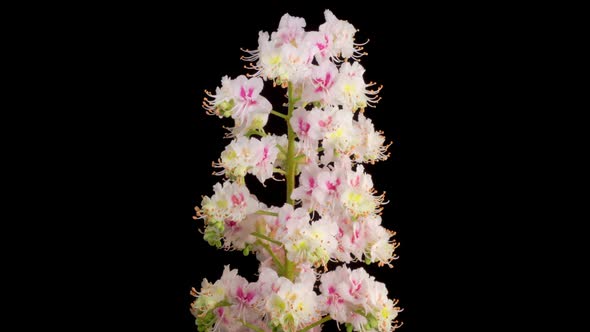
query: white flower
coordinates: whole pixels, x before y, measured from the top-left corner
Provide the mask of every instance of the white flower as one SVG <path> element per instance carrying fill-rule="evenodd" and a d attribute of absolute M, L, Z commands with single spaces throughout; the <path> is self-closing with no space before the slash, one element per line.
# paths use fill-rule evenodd
<path fill-rule="evenodd" d="M 257 222 L 263 217 L 256 214 L 250 214 L 243 220 L 238 222 L 229 218 L 224 220 L 224 228 L 223 232 L 224 242 L 224 248 L 241 250 L 245 248 L 246 244 L 251 244 L 255 242 L 256 238 L 250 234 L 256 231 Z"/>
<path fill-rule="evenodd" d="M 210 93 L 209 91 L 205 90 L 206 95 L 213 99 L 210 100 L 205 97 L 203 102 L 203 106 L 207 111 L 208 114 L 212 115 L 216 115 L 220 117 L 227 116 L 231 116 L 231 111 L 234 105 L 233 99 L 232 86 L 232 81 L 228 76 L 224 76 L 221 81 L 221 87 L 217 87 L 214 94 Z"/>
<path fill-rule="evenodd" d="M 313 65 L 311 68 L 311 74 L 307 82 L 304 86 L 301 98 L 303 102 L 318 102 L 324 105 L 331 105 L 335 104 L 336 98 L 333 88 L 337 79 L 338 69 L 335 64 L 327 60 L 322 62 L 317 66 Z"/>
<path fill-rule="evenodd" d="M 355 331 L 391 331 L 398 326 L 391 326 L 400 308 L 394 307 L 395 303 L 387 298 L 387 290 L 384 284 L 377 281 L 362 268 L 351 270 L 347 267 L 339 266 L 335 270 L 324 274 L 321 278 L 319 303 L 322 310 L 328 312 L 333 319 L 340 323 L 350 323 Z"/>
<path fill-rule="evenodd" d="M 349 170 L 346 175 L 346 182 L 347 186 L 342 190 L 342 194 L 340 196 L 340 200 L 353 218 L 355 220 L 361 217 L 365 217 L 371 214 L 381 213 L 384 195 L 374 195 L 376 191 L 373 187 L 373 183 L 370 175 L 365 173 L 363 165 L 358 165 L 355 172 Z"/>
<path fill-rule="evenodd" d="M 233 140 L 225 149 L 222 153 L 220 161 L 214 164 L 215 167 L 224 169 L 216 174 L 220 175 L 224 174 L 229 178 L 238 182 L 243 183 L 244 176 L 249 173 L 255 175 L 262 184 L 268 179 L 272 177 L 274 165 L 279 151 L 277 147 L 279 139 L 273 135 L 268 135 L 260 139 L 241 136 Z"/>
<path fill-rule="evenodd" d="M 285 14 L 281 19 L 278 30 L 274 32 L 270 35 L 266 32 L 259 32 L 258 49 L 254 51 L 245 51 L 251 55 L 242 58 L 247 61 L 256 62 L 251 68 L 256 70 L 255 76 L 259 76 L 265 79 L 269 79 L 280 85 L 286 85 L 287 82 L 298 83 L 302 81 L 309 75 L 314 54 L 314 50 L 308 44 L 304 42 L 305 36 L 305 20 Z"/>
<path fill-rule="evenodd" d="M 308 31 L 305 36 L 303 42 L 306 47 L 310 49 L 315 58 L 318 63 L 322 63 L 326 61 L 330 61 L 333 56 L 332 42 L 332 38 L 331 34 L 325 32 L 313 31 Z"/>
<path fill-rule="evenodd" d="M 273 33 L 272 39 L 276 41 L 276 46 L 280 47 L 285 44 L 290 44 L 295 45 L 299 44 L 305 33 L 305 29 L 306 23 L 304 18 L 290 16 L 289 14 L 285 14 L 280 18 L 279 26 L 277 31 Z"/>
<path fill-rule="evenodd" d="M 394 253 L 394 251 L 398 245 L 395 241 L 391 240 L 391 237 L 396 233 L 390 231 L 379 225 L 380 226 L 373 226 L 371 232 L 371 236 L 368 240 L 367 249 L 366 253 L 370 262 L 376 262 L 380 266 L 387 265 L 391 268 L 391 261 L 397 258 Z M 368 223 L 366 224 L 370 225 L 372 224 Z"/>
<path fill-rule="evenodd" d="M 266 309 L 270 316 L 272 324 L 280 327 L 285 331 L 296 331 L 318 320 L 320 317 L 317 307 L 317 294 L 313 291 L 313 287 L 306 283 L 294 283 L 282 276 L 277 282 L 278 290 L 269 297 L 266 303 Z"/>
<path fill-rule="evenodd" d="M 308 211 L 302 208 L 294 209 L 291 204 L 285 204 L 278 210 L 278 224 L 275 232 L 275 236 L 278 241 L 285 242 L 294 240 L 301 235 L 301 230 L 309 227 L 310 216 Z"/>
<path fill-rule="evenodd" d="M 331 37 L 332 43 L 331 56 L 334 57 L 341 56 L 345 58 L 358 57 L 362 55 L 355 47 L 359 45 L 354 44 L 354 37 L 356 30 L 353 25 L 346 21 L 338 19 L 329 9 L 324 12 L 326 22 L 319 26 L 319 31 L 327 34 Z"/>
<path fill-rule="evenodd" d="M 198 298 L 191 304 L 191 312 L 195 317 L 200 328 L 209 331 L 224 331 L 231 332 L 244 330 L 244 326 L 242 322 L 246 322 L 252 325 L 263 328 L 266 326 L 261 324 L 262 320 L 261 305 L 266 299 L 260 291 L 257 283 L 250 283 L 244 278 L 238 275 L 238 270 L 232 270 L 226 265 L 220 279 L 213 284 L 209 283 L 206 279 L 203 281 L 201 291 L 192 290 L 191 294 Z"/>
<path fill-rule="evenodd" d="M 341 218 L 339 224 L 339 232 L 337 238 L 339 242 L 339 249 L 336 254 L 336 258 L 347 263 L 353 260 L 353 259 L 358 260 L 362 259 L 363 255 L 366 251 L 366 249 L 369 238 L 367 227 L 365 223 L 359 222 L 354 222 L 348 218 Z"/>
<path fill-rule="evenodd" d="M 381 88 L 374 90 L 367 89 L 373 85 L 373 83 L 367 84 L 364 81 L 363 76 L 365 69 L 357 61 L 351 64 L 348 62 L 344 62 L 339 69 L 339 73 L 338 78 L 335 84 L 334 90 L 336 101 L 346 109 L 354 110 L 361 109 L 361 110 L 369 106 L 374 106 L 380 99 L 377 95 Z"/>
<path fill-rule="evenodd" d="M 232 110 L 232 116 L 238 124 L 247 123 L 252 113 L 270 113 L 272 106 L 268 100 L 259 95 L 263 88 L 263 80 L 257 77 L 249 79 L 243 75 L 239 75 L 232 83 L 232 93 L 236 104 Z"/>
<path fill-rule="evenodd" d="M 233 80 L 224 75 L 221 88 L 216 88 L 216 93 L 212 94 L 206 91 L 207 95 L 212 99 L 205 99 L 202 106 L 211 114 L 228 117 L 231 116 L 235 121 L 235 126 L 231 129 L 234 136 L 245 134 L 249 129 L 256 128 L 260 128 L 266 124 L 272 106 L 268 100 L 259 94 L 263 88 L 263 82 L 261 78 L 257 77 L 249 79 L 242 75 Z"/>
<path fill-rule="evenodd" d="M 259 204 L 255 196 L 249 193 L 248 187 L 227 181 L 222 184 L 218 183 L 213 186 L 214 194 L 210 197 L 204 196 L 202 202 L 202 208 L 197 210 L 199 217 L 214 220 L 224 220 L 228 218 L 235 220 L 241 221 L 248 215 L 257 211 Z"/>
<path fill-rule="evenodd" d="M 236 180 L 241 183 L 244 183 L 241 179 L 247 174 L 249 170 L 256 162 L 256 157 L 255 148 L 251 142 L 256 138 L 252 139 L 242 136 L 240 136 L 227 145 L 223 152 L 221 154 L 220 162 L 213 165 L 218 168 L 223 168 L 223 171 L 218 172 L 215 174 L 220 175 L 225 174 L 229 179 Z"/>
<path fill-rule="evenodd" d="M 310 244 L 310 252 L 311 256 L 309 261 L 317 266 L 325 266 L 337 250 L 338 243 L 336 237 L 338 230 L 338 225 L 332 220 L 328 218 L 321 218 L 321 219 L 312 223 L 310 228 L 305 231 L 304 235 L 308 240 Z"/>
<path fill-rule="evenodd" d="M 330 114 L 330 124 L 327 126 L 324 140 L 321 142 L 324 149 L 324 154 L 321 159 L 322 164 L 326 164 L 337 161 L 342 158 L 348 158 L 354 150 L 355 146 L 359 144 L 360 139 L 353 124 L 353 113 L 346 110 L 341 110 L 333 109 L 326 115 Z"/>
<path fill-rule="evenodd" d="M 277 147 L 278 143 L 277 137 L 273 135 L 270 135 L 263 137 L 259 140 L 255 139 L 250 140 L 254 142 L 255 156 L 256 154 L 255 163 L 251 169 L 251 174 L 255 175 L 262 184 L 268 179 L 272 177 L 274 165 L 279 151 Z"/>
<path fill-rule="evenodd" d="M 303 167 L 299 179 L 299 186 L 293 190 L 291 198 L 295 200 L 300 200 L 303 208 L 310 210 L 316 208 L 317 204 L 315 200 L 312 196 L 318 185 L 318 176 L 323 170 L 314 163 Z"/>
<path fill-rule="evenodd" d="M 371 120 L 365 117 L 363 113 L 360 113 L 357 121 L 355 121 L 354 125 L 360 137 L 360 142 L 356 147 L 354 152 L 356 161 L 361 162 L 367 162 L 373 164 L 377 161 L 386 160 L 390 154 L 386 152 L 391 143 L 384 146 L 385 138 L 380 131 L 375 131 L 374 126 Z"/>
<path fill-rule="evenodd" d="M 210 197 L 205 196 L 202 201 L 201 206 L 195 208 L 197 215 L 194 219 L 204 219 L 206 227 L 204 234 L 204 239 L 210 244 L 219 248 L 224 247 L 229 248 L 233 247 L 231 241 L 221 243 L 225 236 L 226 225 L 232 225 L 228 230 L 231 238 L 236 227 L 249 215 L 257 211 L 260 204 L 254 195 L 251 195 L 247 187 L 227 181 L 222 184 L 218 183 L 213 187 L 214 191 L 214 195 Z"/>

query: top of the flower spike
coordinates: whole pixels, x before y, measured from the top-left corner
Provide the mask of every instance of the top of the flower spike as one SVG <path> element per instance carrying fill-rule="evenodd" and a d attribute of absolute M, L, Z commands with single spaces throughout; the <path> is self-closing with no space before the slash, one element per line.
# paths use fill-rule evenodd
<path fill-rule="evenodd" d="M 250 68 L 257 72 L 253 75 L 272 80 L 276 83 L 283 85 L 287 82 L 300 83 L 312 73 L 314 66 L 314 60 L 319 64 L 329 61 L 340 63 L 344 59 L 351 58 L 357 60 L 362 54 L 362 45 L 354 43 L 354 36 L 357 30 L 347 21 L 338 19 L 329 9 L 324 12 L 326 21 L 320 25 L 318 31 L 305 31 L 306 24 L 305 19 L 287 14 L 283 15 L 276 31 L 270 33 L 260 31 L 257 50 L 245 51 L 251 55 L 242 57 L 242 59 L 253 62 Z"/>

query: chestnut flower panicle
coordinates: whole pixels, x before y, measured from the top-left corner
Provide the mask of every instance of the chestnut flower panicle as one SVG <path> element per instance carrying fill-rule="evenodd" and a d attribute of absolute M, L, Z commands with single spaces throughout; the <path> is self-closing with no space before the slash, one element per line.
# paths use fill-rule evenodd
<path fill-rule="evenodd" d="M 220 279 L 213 283 L 203 279 L 200 290 L 191 292 L 196 298 L 190 309 L 196 320 L 198 331 L 233 332 L 319 332 L 326 321 L 333 320 L 350 332 L 394 331 L 399 326 L 397 300 L 389 299 L 386 285 L 377 281 L 363 268 L 350 269 L 347 264 L 353 262 L 392 266 L 397 246 L 393 232 L 383 226 L 382 212 L 386 203 L 385 193 L 379 193 L 363 164 L 387 160 L 389 143 L 364 112 L 367 107 L 375 107 L 381 87 L 371 90 L 374 83 L 366 83 L 363 77 L 365 70 L 360 63 L 364 46 L 355 41 L 356 28 L 326 9 L 324 23 L 315 31 L 307 31 L 305 19 L 284 14 L 275 32 L 259 32 L 257 49 L 249 51 L 242 59 L 249 62 L 253 73 L 232 78 L 224 76 L 213 94 L 208 91 L 203 106 L 208 114 L 231 119 L 226 138 L 231 139 L 213 166 L 222 180 L 213 186 L 213 195 L 203 197 L 194 218 L 204 221 L 203 237 L 210 245 L 227 250 L 241 250 L 246 257 L 253 252 L 259 263 L 258 281 L 250 282 L 227 265 Z M 269 205 L 250 192 L 248 182 L 258 180 L 266 191 L 268 181 L 285 181 L 285 204 Z M 263 95 L 265 80 L 286 89 L 287 109 L 274 108 Z M 268 132 L 267 124 L 271 115 L 285 120 L 286 133 Z"/>

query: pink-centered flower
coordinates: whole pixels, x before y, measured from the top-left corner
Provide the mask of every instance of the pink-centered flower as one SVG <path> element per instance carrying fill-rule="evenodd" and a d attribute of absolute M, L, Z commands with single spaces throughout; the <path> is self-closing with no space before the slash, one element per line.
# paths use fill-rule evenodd
<path fill-rule="evenodd" d="M 336 100 L 336 95 L 333 89 L 337 79 L 338 73 L 338 69 L 334 63 L 326 60 L 316 66 L 312 66 L 310 78 L 308 82 L 304 86 L 302 97 L 302 101 L 307 102 L 318 102 L 322 105 L 334 105 Z"/>
<path fill-rule="evenodd" d="M 239 75 L 232 83 L 232 93 L 236 104 L 232 110 L 232 117 L 241 124 L 243 123 L 247 123 L 253 113 L 270 113 L 272 106 L 268 100 L 260 95 L 263 88 L 263 82 L 261 78 L 257 77 L 249 79 L 243 75 Z"/>

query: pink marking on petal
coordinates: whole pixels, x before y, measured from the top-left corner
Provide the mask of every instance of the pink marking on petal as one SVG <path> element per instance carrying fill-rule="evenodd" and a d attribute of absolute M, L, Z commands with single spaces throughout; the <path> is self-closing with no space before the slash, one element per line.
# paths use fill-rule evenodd
<path fill-rule="evenodd" d="M 349 294 L 352 295 L 357 292 L 359 291 L 362 286 L 362 284 L 357 281 L 353 279 L 354 280 L 351 280 L 352 285 L 351 286 L 349 289 Z"/>
<path fill-rule="evenodd" d="M 320 120 L 319 123 L 320 127 L 326 127 L 330 125 L 332 121 L 332 117 L 330 115 L 327 119 L 327 121 Z"/>
<path fill-rule="evenodd" d="M 326 184 L 327 189 L 331 191 L 336 191 L 338 187 L 340 184 L 340 179 L 336 179 L 336 181 L 334 183 L 330 181 L 329 180 Z"/>
<path fill-rule="evenodd" d="M 242 287 L 238 287 L 236 294 L 236 296 L 240 302 L 245 303 L 250 303 L 254 297 L 255 295 L 255 293 L 251 291 L 246 293 L 245 294 Z"/>
<path fill-rule="evenodd" d="M 239 195 L 232 195 L 231 199 L 234 206 L 237 206 L 242 204 L 243 202 L 244 204 L 244 197 L 242 193 L 237 194 Z"/>
<path fill-rule="evenodd" d="M 307 135 L 308 132 L 310 128 L 310 124 L 306 122 L 301 118 L 299 118 L 298 121 L 298 125 L 300 132 L 301 132 Z"/>
<path fill-rule="evenodd" d="M 353 244 L 355 243 L 358 238 L 359 240 L 360 234 L 360 229 L 355 229 L 353 232 L 352 236 L 351 237 L 351 243 Z"/>

